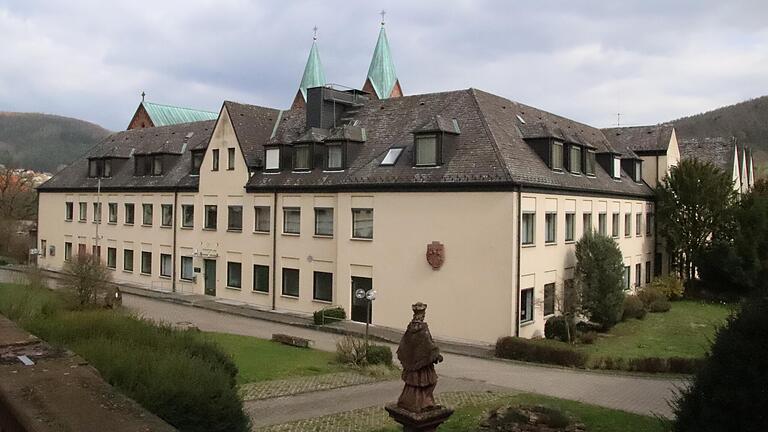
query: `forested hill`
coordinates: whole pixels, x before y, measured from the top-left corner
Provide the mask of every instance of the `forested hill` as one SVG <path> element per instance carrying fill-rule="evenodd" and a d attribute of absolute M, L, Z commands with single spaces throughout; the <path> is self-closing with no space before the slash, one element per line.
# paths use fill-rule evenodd
<path fill-rule="evenodd" d="M 40 171 L 55 172 L 60 166 L 69 164 L 111 132 L 98 125 L 77 119 L 47 114 L 29 113 L 0 112 L 0 164 Z"/>

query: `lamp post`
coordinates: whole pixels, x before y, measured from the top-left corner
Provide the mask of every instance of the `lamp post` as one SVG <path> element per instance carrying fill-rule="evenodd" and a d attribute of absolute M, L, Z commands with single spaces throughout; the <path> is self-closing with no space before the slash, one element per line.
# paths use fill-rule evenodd
<path fill-rule="evenodd" d="M 365 343 L 365 354 L 367 359 L 368 342 L 369 338 L 369 333 L 370 315 L 372 307 L 372 303 L 376 298 L 376 291 L 372 289 L 367 291 L 361 288 L 360 288 L 355 291 L 355 296 L 358 300 L 366 305 L 366 312 L 365 335 L 364 341 Z"/>

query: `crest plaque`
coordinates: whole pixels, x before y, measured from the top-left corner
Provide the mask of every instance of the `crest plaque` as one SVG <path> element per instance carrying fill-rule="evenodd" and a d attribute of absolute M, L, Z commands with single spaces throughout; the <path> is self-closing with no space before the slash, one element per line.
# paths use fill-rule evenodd
<path fill-rule="evenodd" d="M 445 249 L 443 244 L 437 241 L 433 241 L 433 242 L 427 245 L 426 259 L 429 264 L 433 269 L 433 270 L 437 270 L 441 268 L 445 260 Z"/>

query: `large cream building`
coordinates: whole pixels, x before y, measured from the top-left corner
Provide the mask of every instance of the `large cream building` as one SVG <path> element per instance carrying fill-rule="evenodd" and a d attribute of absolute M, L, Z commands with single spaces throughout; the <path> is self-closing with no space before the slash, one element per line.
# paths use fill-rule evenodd
<path fill-rule="evenodd" d="M 410 305 L 418 300 L 429 304 L 429 322 L 434 335 L 450 339 L 492 342 L 504 335 L 541 336 L 546 318 L 556 313 L 559 293 L 572 281 L 575 264 L 574 244 L 587 229 L 614 236 L 624 255 L 627 288 L 645 285 L 662 268 L 654 236 L 652 191 L 644 179 L 646 159 L 614 147 L 601 130 L 476 89 L 402 96 L 382 28 L 363 92 L 325 85 L 315 44 L 292 108 L 285 111 L 225 101 L 216 119 L 116 132 L 39 188 L 40 266 L 57 271 L 78 253 L 97 253 L 113 272 L 115 280 L 156 289 L 207 295 L 275 310 L 308 313 L 331 306 L 342 306 L 351 320 L 365 322 L 367 310 L 353 299 L 356 288 L 378 292 L 370 312 L 372 324 L 403 329 L 411 317 Z"/>

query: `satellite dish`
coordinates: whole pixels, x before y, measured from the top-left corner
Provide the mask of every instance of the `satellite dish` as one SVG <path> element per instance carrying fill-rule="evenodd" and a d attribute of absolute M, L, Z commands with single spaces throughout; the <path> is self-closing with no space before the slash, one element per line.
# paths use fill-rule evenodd
<path fill-rule="evenodd" d="M 364 289 L 360 288 L 355 291 L 355 297 L 358 299 L 364 299 L 366 296 L 366 292 Z"/>

